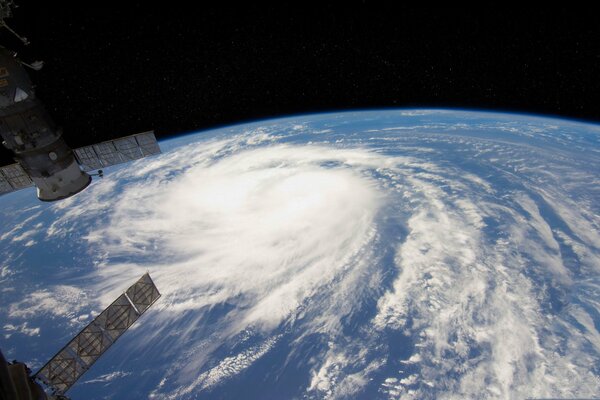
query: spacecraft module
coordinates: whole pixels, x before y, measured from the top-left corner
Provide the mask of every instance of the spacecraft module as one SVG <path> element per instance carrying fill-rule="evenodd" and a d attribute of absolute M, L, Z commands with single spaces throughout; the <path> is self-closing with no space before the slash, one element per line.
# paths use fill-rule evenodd
<path fill-rule="evenodd" d="M 4 146 L 13 152 L 16 163 L 0 167 L 0 195 L 6 193 L 36 185 L 38 198 L 43 201 L 53 201 L 63 199 L 82 191 L 91 183 L 92 177 L 88 172 L 110 166 L 161 153 L 153 131 L 145 132 L 75 149 L 71 149 L 62 137 L 62 130 L 56 126 L 35 94 L 32 83 L 23 65 L 14 52 L 0 46 L 0 134 Z"/>

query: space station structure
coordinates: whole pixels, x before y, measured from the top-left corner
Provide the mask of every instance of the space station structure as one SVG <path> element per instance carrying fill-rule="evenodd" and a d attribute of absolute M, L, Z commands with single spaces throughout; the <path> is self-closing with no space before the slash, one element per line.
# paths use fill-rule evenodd
<path fill-rule="evenodd" d="M 0 195 L 32 186 L 36 186 L 38 198 L 43 201 L 54 201 L 69 197 L 83 190 L 91 183 L 93 175 L 103 176 L 101 169 L 110 166 L 161 153 L 153 131 L 144 132 L 75 149 L 68 146 L 62 135 L 62 131 L 53 121 L 34 92 L 34 87 L 24 67 L 39 70 L 44 64 L 39 61 L 29 64 L 20 60 L 14 52 L 0 45 L 0 135 L 3 145 L 13 153 L 16 163 L 0 167 Z M 6 29 L 27 45 L 30 41 L 20 36 L 8 26 L 5 20 L 12 16 L 12 8 L 16 6 L 12 0 L 0 0 L 0 28 Z M 93 170 L 98 170 L 98 174 L 89 174 Z"/>
<path fill-rule="evenodd" d="M 89 185 L 92 177 L 80 169 L 73 153 L 64 140 L 60 131 L 54 124 L 34 92 L 32 83 L 24 69 L 11 52 L 4 48 L 0 48 L 0 132 L 4 146 L 14 153 L 17 164 L 3 169 L 3 184 L 1 190 L 5 192 L 13 188 L 17 189 L 34 184 L 38 190 L 38 199 L 45 201 L 59 200 L 78 193 Z"/>
<path fill-rule="evenodd" d="M 35 94 L 32 83 L 22 64 L 13 52 L 0 46 L 0 133 L 3 145 L 13 153 L 17 163 L 0 167 L 0 194 L 6 193 L 36 185 L 38 198 L 43 201 L 54 201 L 69 197 L 83 190 L 91 183 L 92 176 L 87 172 L 161 153 L 153 131 L 145 132 L 75 149 L 71 149 L 62 137 L 62 131 L 54 123 Z"/>
<path fill-rule="evenodd" d="M 161 296 L 150 275 L 146 273 L 115 300 L 73 338 L 37 372 L 33 374 L 25 364 L 15 361 L 8 363 L 0 351 L 0 399 L 47 400 L 58 400 L 69 399 L 65 394 L 77 381 Z"/>

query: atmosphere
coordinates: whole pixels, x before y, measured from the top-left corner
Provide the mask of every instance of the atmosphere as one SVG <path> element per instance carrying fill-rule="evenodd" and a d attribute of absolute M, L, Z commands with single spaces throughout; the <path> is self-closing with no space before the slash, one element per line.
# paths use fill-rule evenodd
<path fill-rule="evenodd" d="M 160 143 L 164 154 L 133 163 L 133 168 L 107 168 L 109 176 L 78 195 L 51 205 L 39 205 L 29 194 L 27 207 L 16 197 L 8 197 L 2 212 L 9 228 L 0 237 L 3 248 L 3 302 L 4 341 L 26 358 L 36 353 L 48 358 L 54 349 L 43 346 L 48 340 L 59 342 L 117 297 L 126 283 L 149 271 L 163 296 L 146 318 L 118 344 L 127 352 L 114 352 L 71 391 L 73 396 L 89 393 L 118 399 L 133 389 L 149 398 L 246 397 L 367 398 L 589 397 L 599 393 L 598 299 L 600 263 L 600 240 L 598 212 L 599 127 L 583 124 L 523 116 L 444 110 L 393 110 L 301 116 L 203 132 Z M 36 255 L 46 250 L 55 257 L 50 266 Z M 40 288 L 39 277 L 50 268 L 55 271 Z M 29 293 L 17 300 L 13 293 Z"/>

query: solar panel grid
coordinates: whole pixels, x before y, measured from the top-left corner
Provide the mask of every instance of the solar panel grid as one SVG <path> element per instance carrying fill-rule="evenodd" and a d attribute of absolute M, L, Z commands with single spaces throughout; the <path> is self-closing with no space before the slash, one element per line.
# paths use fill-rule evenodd
<path fill-rule="evenodd" d="M 158 154 L 161 152 L 153 132 L 149 131 L 104 142 L 92 145 L 74 149 L 75 156 L 85 172 L 100 169 L 111 166 L 138 159 L 151 155 Z"/>
<path fill-rule="evenodd" d="M 160 294 L 149 275 L 145 274 L 123 294 L 121 295 L 76 336 L 44 366 L 35 375 L 60 394 L 68 390 L 91 365 L 159 298 Z M 130 293 L 135 303 L 135 307 L 129 301 L 126 293 Z"/>
<path fill-rule="evenodd" d="M 32 186 L 33 182 L 28 175 L 19 164 L 15 163 L 7 166 L 0 167 L 0 193 L 6 193 Z"/>

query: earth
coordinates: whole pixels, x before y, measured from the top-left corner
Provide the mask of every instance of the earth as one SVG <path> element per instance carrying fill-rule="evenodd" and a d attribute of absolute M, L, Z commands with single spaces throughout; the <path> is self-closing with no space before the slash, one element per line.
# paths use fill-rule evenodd
<path fill-rule="evenodd" d="M 33 188 L 0 197 L 0 345 L 7 359 L 20 359 L 36 371 L 107 305 L 148 270 L 163 295 L 67 393 L 74 399 L 222 399 L 326 399 L 363 398 L 367 399 L 564 398 L 600 397 L 600 125 L 524 115 L 453 110 L 410 110 L 404 109 L 307 115 L 262 121 L 195 133 L 160 142 L 163 154 L 109 169 L 86 190 L 70 199 L 48 204 L 37 201 Z"/>

